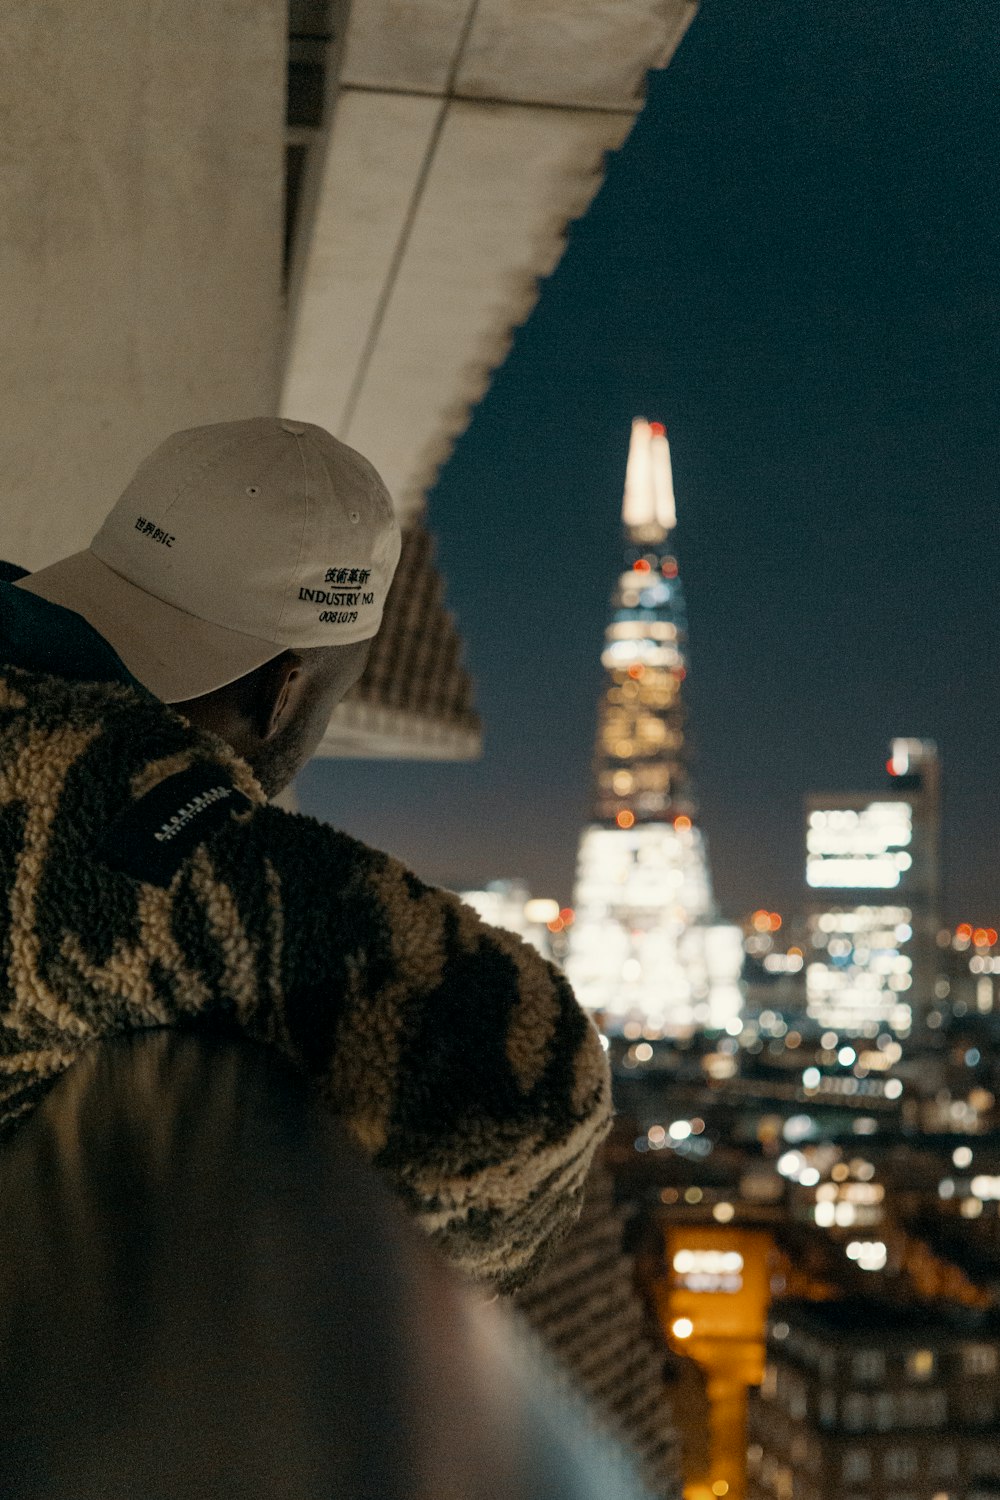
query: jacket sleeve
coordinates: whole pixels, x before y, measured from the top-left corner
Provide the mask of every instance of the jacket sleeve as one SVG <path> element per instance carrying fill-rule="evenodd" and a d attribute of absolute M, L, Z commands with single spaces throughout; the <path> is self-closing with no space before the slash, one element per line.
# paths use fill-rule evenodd
<path fill-rule="evenodd" d="M 473 1276 L 507 1290 L 521 1283 L 578 1214 L 583 1182 L 597 1145 L 611 1125 L 608 1067 L 598 1034 L 560 972 L 514 935 L 490 927 L 454 895 L 423 884 L 399 863 L 312 819 L 265 805 L 212 840 L 193 861 L 174 897 L 174 928 L 178 941 L 197 931 L 204 951 L 188 955 L 195 968 L 213 967 L 239 1023 L 253 1036 L 277 1046 L 317 1082 L 331 1107 L 452 1261 Z"/>

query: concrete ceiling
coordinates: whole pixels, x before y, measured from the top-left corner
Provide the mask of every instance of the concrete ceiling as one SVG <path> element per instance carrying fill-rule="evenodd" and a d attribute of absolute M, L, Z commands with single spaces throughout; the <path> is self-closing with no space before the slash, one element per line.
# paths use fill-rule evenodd
<path fill-rule="evenodd" d="M 537 296 L 538 282 L 558 263 L 568 222 L 584 211 L 602 180 L 605 154 L 623 143 L 641 106 L 646 71 L 666 64 L 695 12 L 691 0 L 431 0 L 354 0 L 343 48 L 337 97 L 292 315 L 282 406 L 285 413 L 326 426 L 370 457 L 384 475 L 404 521 L 420 511 L 427 490 Z"/>

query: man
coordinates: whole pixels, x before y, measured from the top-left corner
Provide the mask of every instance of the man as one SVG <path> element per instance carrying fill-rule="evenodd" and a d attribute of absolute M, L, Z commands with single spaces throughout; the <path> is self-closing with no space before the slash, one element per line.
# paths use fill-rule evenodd
<path fill-rule="evenodd" d="M 368 462 L 316 426 L 265 418 L 200 428 L 174 435 L 142 464 L 88 549 L 27 577 L 10 568 L 0 593 L 0 1120 L 12 1126 L 92 1040 L 115 1032 L 194 1019 L 222 1020 L 277 1048 L 316 1081 L 347 1129 L 449 1256 L 469 1274 L 506 1288 L 518 1284 L 578 1211 L 582 1180 L 610 1118 L 608 1076 L 598 1037 L 560 974 L 512 935 L 490 929 L 452 895 L 426 886 L 399 864 L 332 829 L 268 804 L 317 748 L 332 709 L 361 673 L 399 555 L 399 534 L 386 489 Z"/>

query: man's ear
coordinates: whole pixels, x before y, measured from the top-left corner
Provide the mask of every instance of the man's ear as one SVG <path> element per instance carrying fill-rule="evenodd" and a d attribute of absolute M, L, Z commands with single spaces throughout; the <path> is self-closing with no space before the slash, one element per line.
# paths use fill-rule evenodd
<path fill-rule="evenodd" d="M 261 741 L 268 741 L 282 728 L 297 702 L 303 676 L 303 665 L 300 657 L 294 652 L 287 651 L 261 666 L 253 675 L 255 679 L 252 705 L 249 711 L 253 726 Z"/>

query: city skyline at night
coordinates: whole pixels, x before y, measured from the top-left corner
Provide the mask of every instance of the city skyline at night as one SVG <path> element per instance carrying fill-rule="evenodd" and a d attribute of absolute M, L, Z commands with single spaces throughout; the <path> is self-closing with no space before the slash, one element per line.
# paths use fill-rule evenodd
<path fill-rule="evenodd" d="M 972 0 L 948 18 L 922 3 L 903 13 L 850 0 L 835 13 L 797 13 L 777 3 L 739 9 L 706 0 L 668 70 L 651 78 L 648 104 L 525 326 L 442 475 L 429 507 L 450 602 L 465 638 L 485 731 L 484 759 L 471 765 L 341 762 L 312 767 L 302 781 L 302 807 L 403 858 L 421 874 L 463 889 L 504 874 L 569 903 L 579 827 L 585 816 L 604 608 L 616 571 L 623 433 L 637 410 L 661 416 L 670 432 L 682 512 L 677 530 L 693 644 L 686 698 L 695 732 L 701 822 L 709 837 L 716 897 L 726 914 L 791 907 L 801 887 L 801 804 L 808 791 L 872 786 L 892 736 L 934 738 L 942 753 L 942 918 L 998 926 L 993 861 L 1000 834 L 1000 779 L 987 667 L 1000 651 L 1000 617 L 989 605 L 999 441 L 993 351 L 1000 336 L 1000 250 L 993 227 L 998 51 L 982 44 L 996 22 L 984 0 Z"/>
<path fill-rule="evenodd" d="M 176 1472 L 233 1489 L 312 1490 L 660 1500 L 1000 1500 L 1000 748 L 992 697 L 1000 634 L 993 573 L 1000 509 L 1000 32 L 997 0 L 843 0 L 825 8 L 772 0 L 544 0 L 537 6 L 302 0 L 242 7 L 107 6 L 91 19 L 60 0 L 11 26 L 8 501 L 0 605 L 6 661 L 0 835 L 7 887 L 0 1104 L 11 1188 L 7 1471 L 24 1483 Z M 121 517 L 135 555 L 101 561 Z M 190 536 L 172 523 L 197 493 Z"/>

